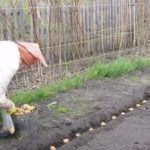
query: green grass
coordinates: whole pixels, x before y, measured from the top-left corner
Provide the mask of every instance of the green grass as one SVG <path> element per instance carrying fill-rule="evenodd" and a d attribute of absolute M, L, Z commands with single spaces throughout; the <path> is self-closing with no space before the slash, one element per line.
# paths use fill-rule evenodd
<path fill-rule="evenodd" d="M 61 105 L 62 106 L 58 105 L 57 106 L 57 102 L 53 102 L 47 105 L 47 106 L 49 110 L 51 110 L 56 113 L 56 112 L 59 113 L 65 113 L 70 112 L 70 109 L 66 107 Z"/>
<path fill-rule="evenodd" d="M 67 108 L 63 106 L 60 106 L 55 110 L 59 113 L 66 113 L 71 111 Z"/>
<path fill-rule="evenodd" d="M 57 95 L 59 92 L 63 92 L 71 89 L 76 88 L 82 85 L 85 81 L 100 78 L 114 78 L 118 76 L 123 75 L 135 70 L 143 70 L 145 67 L 150 66 L 150 59 L 146 58 L 142 58 L 138 57 L 139 58 L 132 58 L 134 59 L 126 58 L 119 58 L 113 61 L 109 62 L 105 60 L 100 61 L 97 63 L 89 67 L 88 70 L 83 73 L 73 75 L 72 77 L 65 77 L 61 80 L 58 81 L 54 84 L 44 85 L 37 89 L 33 90 L 19 90 L 14 93 L 11 94 L 10 98 L 16 103 L 20 103 L 20 102 L 24 103 L 28 103 L 32 102 Z"/>

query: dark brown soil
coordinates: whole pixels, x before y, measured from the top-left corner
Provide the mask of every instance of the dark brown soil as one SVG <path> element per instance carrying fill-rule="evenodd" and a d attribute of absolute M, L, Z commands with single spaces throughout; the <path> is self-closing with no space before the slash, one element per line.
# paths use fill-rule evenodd
<path fill-rule="evenodd" d="M 61 150 L 150 150 L 150 102 L 146 103 L 148 104 L 143 105 L 143 107 L 139 108 L 132 112 L 125 115 L 126 116 L 121 116 L 116 120 L 110 122 L 104 127 L 99 128 L 94 131 L 85 133 L 85 134 L 80 137 L 77 138 L 71 142 L 58 149 Z"/>
<path fill-rule="evenodd" d="M 73 141 L 70 144 L 75 141 L 75 133 L 79 132 L 84 133 L 91 127 L 98 128 L 101 121 L 108 121 L 112 114 L 119 115 L 121 111 L 126 111 L 130 107 L 134 107 L 136 103 L 140 103 L 145 97 L 145 90 L 148 85 L 150 85 L 150 69 L 146 69 L 145 71 L 141 71 L 133 72 L 128 75 L 114 79 L 110 79 L 91 81 L 86 82 L 82 87 L 57 95 L 56 98 L 51 98 L 42 101 L 38 103 L 39 109 L 38 134 L 37 138 L 33 138 L 28 140 L 23 137 L 14 136 L 9 138 L 0 140 L 0 150 L 49 150 L 50 145 L 54 145 L 57 147 L 65 149 L 62 145 L 63 138 L 68 138 Z M 52 102 L 57 102 L 50 111 L 46 105 Z M 104 129 L 109 131 L 115 125 L 110 124 L 109 128 Z M 83 139 L 83 143 L 90 137 L 88 136 Z M 149 90 L 148 88 L 146 98 L 149 94 Z M 94 133 L 90 138 L 95 137 Z M 122 132 L 126 132 L 120 129 Z M 80 144 L 81 146 L 82 140 Z M 99 128 L 98 131 L 99 134 Z"/>

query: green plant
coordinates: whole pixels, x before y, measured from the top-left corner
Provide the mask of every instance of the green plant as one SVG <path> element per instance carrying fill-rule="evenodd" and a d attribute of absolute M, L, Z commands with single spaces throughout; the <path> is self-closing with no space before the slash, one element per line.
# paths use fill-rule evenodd
<path fill-rule="evenodd" d="M 24 102 L 22 103 L 27 103 L 43 99 L 50 96 L 54 96 L 60 92 L 63 92 L 71 89 L 76 88 L 82 85 L 85 81 L 98 78 L 114 78 L 118 76 L 123 75 L 132 71 L 137 70 L 141 70 L 148 66 L 150 66 L 150 59 L 148 58 L 143 58 L 139 57 L 137 58 L 132 58 L 134 59 L 128 58 L 119 58 L 111 62 L 110 61 L 102 60 L 95 64 L 94 64 L 87 69 L 88 70 L 83 73 L 78 73 L 69 77 L 65 77 L 61 80 L 60 80 L 53 84 L 45 85 L 42 86 L 37 89 L 33 90 L 19 90 L 11 94 L 11 98 L 15 103 Z"/>
<path fill-rule="evenodd" d="M 66 113 L 70 111 L 69 109 L 63 106 L 59 106 L 56 110 L 58 113 Z"/>

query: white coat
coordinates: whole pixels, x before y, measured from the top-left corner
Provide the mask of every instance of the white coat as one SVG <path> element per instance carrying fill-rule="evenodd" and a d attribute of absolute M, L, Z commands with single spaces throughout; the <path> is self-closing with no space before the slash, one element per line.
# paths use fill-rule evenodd
<path fill-rule="evenodd" d="M 18 45 L 16 43 L 9 41 L 0 41 L 0 102 L 1 104 L 5 102 L 6 98 L 6 94 L 7 88 L 12 78 L 16 73 L 19 68 L 20 60 L 20 54 L 18 50 Z"/>

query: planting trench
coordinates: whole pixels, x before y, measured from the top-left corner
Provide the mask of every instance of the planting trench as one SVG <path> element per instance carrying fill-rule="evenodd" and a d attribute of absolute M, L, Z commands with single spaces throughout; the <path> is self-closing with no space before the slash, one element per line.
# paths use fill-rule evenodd
<path fill-rule="evenodd" d="M 111 115 L 119 116 L 123 112 L 128 111 L 128 108 L 135 107 L 137 103 L 142 103 L 142 100 L 148 98 L 149 94 L 149 87 L 147 87 L 150 83 L 150 69 L 146 69 L 145 71 L 140 71 L 134 72 L 126 76 L 111 80 L 112 79 L 107 79 L 91 81 L 86 82 L 83 86 L 77 89 L 72 90 L 68 92 L 60 94 L 54 98 L 50 98 L 42 101 L 38 103 L 39 109 L 38 130 L 38 134 L 36 138 L 28 138 L 15 136 L 5 139 L 1 139 L 0 150 L 10 149 L 13 150 L 28 150 L 32 149 L 44 150 L 49 150 L 50 145 L 53 145 L 59 148 L 63 147 L 63 139 L 66 138 L 73 140 L 76 138 L 75 134 L 79 132 L 81 134 L 88 132 L 89 128 L 99 128 L 102 121 L 107 122 L 111 120 Z M 48 109 L 47 105 L 52 102 L 57 102 L 56 106 L 50 110 Z M 62 108 L 66 108 L 63 113 Z"/>
<path fill-rule="evenodd" d="M 109 122 L 103 127 L 98 128 L 93 131 L 84 133 L 81 137 L 79 137 L 68 143 L 63 145 L 62 147 L 58 148 L 58 150 L 150 150 L 150 121 L 150 101 L 145 104 L 141 106 L 143 107 L 139 107 L 133 111 L 126 114 L 122 116 L 118 116 L 116 120 L 113 120 Z"/>

